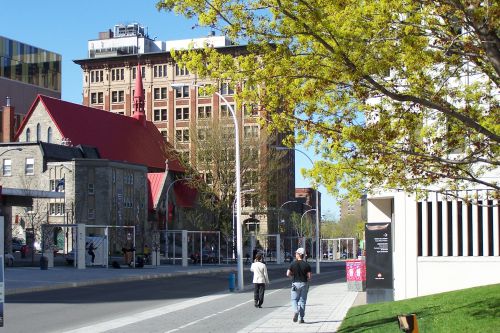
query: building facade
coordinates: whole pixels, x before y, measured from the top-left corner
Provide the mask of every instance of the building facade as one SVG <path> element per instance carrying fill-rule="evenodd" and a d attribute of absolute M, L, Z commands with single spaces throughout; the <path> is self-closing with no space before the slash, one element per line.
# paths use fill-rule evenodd
<path fill-rule="evenodd" d="M 59 54 L 49 51 L 24 43 L 0 36 L 0 102 L 2 106 L 12 107 L 14 110 L 14 130 L 19 127 L 23 118 L 27 113 L 31 105 L 37 94 L 42 94 L 57 98 L 61 98 L 61 74 L 62 58 Z M 4 128 L 3 123 L 0 129 L 3 137 Z M 9 140 L 1 140 L 5 143 Z"/>
<path fill-rule="evenodd" d="M 274 179 L 281 179 L 273 186 L 261 185 L 258 179 L 269 164 L 265 157 L 270 155 L 269 140 L 275 145 L 278 138 L 269 138 L 258 120 L 266 116 L 265 111 L 254 108 L 238 106 L 235 100 L 235 87 L 229 82 L 213 82 L 200 80 L 197 76 L 175 62 L 170 53 L 170 49 L 183 49 L 190 45 L 199 46 L 210 44 L 220 52 L 237 56 L 247 51 L 245 47 L 232 45 L 225 37 L 215 36 L 191 40 L 168 41 L 163 42 L 150 39 L 140 25 L 117 26 L 114 30 L 99 34 L 99 39 L 89 41 L 89 58 L 73 61 L 82 67 L 83 75 L 83 104 L 89 106 L 128 116 L 132 116 L 135 81 L 139 64 L 144 88 L 144 107 L 146 119 L 154 123 L 165 139 L 196 169 L 202 174 L 206 182 L 210 184 L 211 175 L 209 170 L 202 170 L 197 160 L 196 142 L 202 139 L 207 129 L 207 122 L 214 120 L 228 130 L 227 140 L 235 139 L 230 107 L 234 108 L 240 132 L 241 151 L 246 151 L 245 140 L 260 141 L 253 162 L 254 167 L 248 170 L 242 170 L 243 188 L 253 189 L 254 193 L 245 193 L 242 202 L 244 223 L 254 229 L 256 220 L 258 232 L 266 234 L 274 230 L 268 225 L 274 217 L 275 208 L 285 201 L 294 197 L 294 164 L 287 163 L 286 167 L 280 169 Z M 206 84 L 215 85 L 217 92 L 221 94 L 228 104 L 216 93 L 208 95 L 197 87 Z M 293 152 L 288 152 L 288 162 L 294 158 Z M 123 31 L 130 31 L 124 35 L 118 31 L 117 27 Z M 259 199 L 254 201 L 257 192 Z"/>

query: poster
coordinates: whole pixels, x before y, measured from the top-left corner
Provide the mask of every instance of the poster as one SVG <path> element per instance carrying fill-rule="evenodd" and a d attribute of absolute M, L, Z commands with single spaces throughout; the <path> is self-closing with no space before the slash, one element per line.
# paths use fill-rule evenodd
<path fill-rule="evenodd" d="M 366 289 L 393 289 L 392 246 L 391 223 L 365 223 L 366 259 Z"/>

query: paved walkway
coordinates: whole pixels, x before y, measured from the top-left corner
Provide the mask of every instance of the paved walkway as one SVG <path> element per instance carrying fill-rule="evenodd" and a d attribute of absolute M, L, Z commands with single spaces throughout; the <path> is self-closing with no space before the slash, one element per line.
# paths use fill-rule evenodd
<path fill-rule="evenodd" d="M 169 265 L 155 267 L 147 266 L 141 269 L 125 268 L 118 269 L 108 268 L 89 268 L 82 270 L 66 267 L 56 267 L 43 270 L 37 267 L 5 268 L 5 294 L 10 295 L 18 293 L 109 283 L 121 281 L 144 280 L 148 279 L 214 272 L 228 272 L 235 271 L 235 266 L 218 265 L 192 266 L 185 267 Z M 257 322 L 243 329 L 240 333 L 247 332 L 336 332 L 350 307 L 361 304 L 359 300 L 363 293 L 351 292 L 347 291 L 347 286 L 345 282 L 332 282 L 332 283 L 311 287 L 309 293 L 304 324 L 294 323 L 291 316 L 291 311 L 289 302 L 271 312 L 269 312 Z M 279 265 L 270 265 L 269 269 L 285 269 Z M 252 287 L 247 285 L 245 289 Z"/>

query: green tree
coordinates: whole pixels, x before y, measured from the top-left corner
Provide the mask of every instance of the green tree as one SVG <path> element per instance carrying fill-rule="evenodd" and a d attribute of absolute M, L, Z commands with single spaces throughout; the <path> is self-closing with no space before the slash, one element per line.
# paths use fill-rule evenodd
<path fill-rule="evenodd" d="M 500 120 L 499 95 L 500 72 L 499 1 L 470 0 L 412 1 L 390 0 L 164 0 L 157 3 L 157 9 L 173 11 L 198 20 L 199 26 L 211 26 L 234 40 L 247 45 L 247 53 L 236 57 L 218 52 L 212 48 L 173 53 L 177 61 L 184 63 L 201 77 L 228 79 L 240 84 L 237 99 L 259 104 L 270 113 L 269 128 L 292 132 L 284 142 L 290 145 L 299 143 L 312 144 L 323 157 L 307 174 L 335 194 L 346 188 L 353 198 L 358 197 L 368 187 L 400 188 L 412 191 L 431 185 L 452 189 L 470 187 L 470 182 L 500 190 L 498 179 L 482 177 L 499 165 Z"/>

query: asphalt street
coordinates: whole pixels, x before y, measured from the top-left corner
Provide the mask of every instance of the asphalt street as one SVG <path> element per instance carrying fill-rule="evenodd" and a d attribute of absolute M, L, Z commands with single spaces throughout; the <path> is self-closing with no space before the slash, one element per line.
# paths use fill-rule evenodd
<path fill-rule="evenodd" d="M 244 292 L 232 293 L 228 292 L 228 273 L 223 273 L 200 275 L 193 275 L 100 285 L 7 295 L 5 308 L 6 326 L 9 332 L 26 332 L 26 328 L 30 327 L 38 333 L 49 332 L 236 332 L 254 324 L 271 311 L 290 306 L 289 295 L 289 281 L 285 276 L 285 272 L 281 269 L 270 269 L 271 286 L 267 289 L 263 309 L 253 307 L 253 292 L 251 288 L 251 274 L 245 274 L 245 284 L 249 287 Z M 342 267 L 325 265 L 322 269 L 322 274 L 314 278 L 313 285 L 319 285 L 342 279 L 345 273 Z"/>

